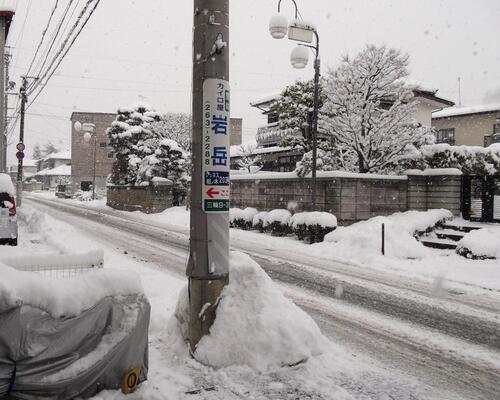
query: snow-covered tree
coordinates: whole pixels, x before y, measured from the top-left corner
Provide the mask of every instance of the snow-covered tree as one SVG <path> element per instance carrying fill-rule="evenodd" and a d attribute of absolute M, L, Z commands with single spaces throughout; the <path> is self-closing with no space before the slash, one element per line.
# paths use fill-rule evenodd
<path fill-rule="evenodd" d="M 32 159 L 35 160 L 39 160 L 43 158 L 43 155 L 42 150 L 39 144 L 37 142 L 33 148 L 32 155 Z"/>
<path fill-rule="evenodd" d="M 408 75 L 407 69 L 409 61 L 408 55 L 402 54 L 399 50 L 369 45 L 354 58 L 344 57 L 339 68 L 327 73 L 323 90 L 325 98 L 319 121 L 321 130 L 335 138 L 335 146 L 348 159 L 356 161 L 349 167 L 362 173 L 387 171 L 394 168 L 402 158 L 423 144 L 432 143 L 433 137 L 430 128 L 422 126 L 415 121 L 416 103 L 413 98 L 413 91 L 401 80 Z"/>
<path fill-rule="evenodd" d="M 154 153 L 156 148 L 152 139 L 159 139 L 159 135 L 155 134 L 151 129 L 151 124 L 160 120 L 159 114 L 152 109 L 149 105 L 142 104 L 138 104 L 130 108 L 120 108 L 117 113 L 117 116 L 115 120 L 107 131 L 110 143 L 116 155 L 112 170 L 111 179 L 111 183 L 121 185 L 134 184 L 137 180 L 139 167 L 142 161 L 145 157 Z"/>
<path fill-rule="evenodd" d="M 271 107 L 271 111 L 278 115 L 280 129 L 290 129 L 300 131 L 300 136 L 287 136 L 283 138 L 282 146 L 295 148 L 304 153 L 310 150 L 311 144 L 311 134 L 308 129 L 312 114 L 314 102 L 314 80 L 300 81 L 286 87 L 278 98 Z M 323 100 L 322 88 L 320 84 L 319 108 L 321 108 Z"/>
<path fill-rule="evenodd" d="M 254 142 L 249 142 L 238 146 L 237 151 L 241 157 L 237 164 L 240 170 L 245 170 L 249 173 L 255 173 L 259 171 L 263 166 L 261 156 L 254 153 L 258 145 Z"/>
<path fill-rule="evenodd" d="M 187 153 L 191 153 L 192 149 L 192 120 L 191 115 L 184 113 L 178 113 L 170 112 L 161 115 L 161 119 L 158 121 L 153 123 L 151 129 L 161 137 L 172 140 L 179 144 L 182 149 Z"/>
<path fill-rule="evenodd" d="M 177 142 L 170 139 L 153 138 L 146 141 L 144 145 L 151 149 L 155 149 L 151 153 L 146 155 L 137 165 L 138 170 L 137 175 L 136 184 L 140 184 L 143 182 L 149 182 L 156 177 L 164 178 L 168 179 L 178 186 L 185 186 L 186 174 L 187 155 Z"/>

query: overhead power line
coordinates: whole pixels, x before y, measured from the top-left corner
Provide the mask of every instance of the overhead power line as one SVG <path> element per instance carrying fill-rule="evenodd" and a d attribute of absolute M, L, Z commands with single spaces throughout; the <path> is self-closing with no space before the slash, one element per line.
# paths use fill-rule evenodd
<path fill-rule="evenodd" d="M 34 55 L 30 64 L 27 73 L 26 71 L 26 75 L 29 75 L 30 72 L 36 59 L 41 47 L 43 43 L 47 32 L 50 26 L 52 19 L 57 8 L 60 0 L 56 0 L 53 8 L 48 19 L 47 25 L 42 33 L 41 39 L 38 45 Z"/>
<path fill-rule="evenodd" d="M 30 93 L 31 95 L 39 85 L 40 89 L 29 103 L 27 109 L 28 109 L 43 91 L 45 87 L 63 60 L 70 50 L 95 11 L 101 0 L 88 0 L 77 20 L 68 34 L 66 39 L 61 46 L 61 50 L 55 57 L 45 72 L 35 84 Z M 91 8 L 82 24 L 78 28 L 78 24 L 85 14 L 93 2 L 93 8 Z M 72 37 L 71 36 L 76 29 L 78 29 Z"/>

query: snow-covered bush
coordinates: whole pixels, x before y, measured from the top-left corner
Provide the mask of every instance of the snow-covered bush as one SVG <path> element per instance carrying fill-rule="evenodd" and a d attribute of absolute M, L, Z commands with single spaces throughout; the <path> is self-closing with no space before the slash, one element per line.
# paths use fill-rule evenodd
<path fill-rule="evenodd" d="M 73 194 L 73 198 L 79 201 L 85 202 L 93 200 L 92 199 L 92 191 L 88 191 L 78 190 Z"/>
<path fill-rule="evenodd" d="M 248 207 L 244 209 L 235 208 L 231 208 L 229 212 L 229 217 L 230 227 L 234 227 L 239 228 L 246 230 L 250 230 L 253 225 L 253 220 L 255 216 L 258 212 L 255 208 Z"/>
<path fill-rule="evenodd" d="M 460 240 L 456 249 L 457 253 L 465 257 L 473 259 L 500 259 L 500 228 L 487 227 L 478 230 L 474 230 L 468 233 Z"/>
<path fill-rule="evenodd" d="M 265 212 L 259 212 L 253 217 L 252 224 L 253 228 L 257 230 L 262 233 L 264 232 L 265 228 L 265 223 L 267 216 L 268 212 L 263 211 Z"/>
<path fill-rule="evenodd" d="M 7 193 L 12 196 L 16 196 L 15 195 L 16 192 L 11 178 L 8 174 L 0 173 L 0 193 Z"/>
<path fill-rule="evenodd" d="M 303 212 L 292 215 L 289 224 L 291 231 L 297 235 L 300 241 L 308 238 L 310 243 L 320 242 L 324 240 L 325 235 L 333 231 L 337 226 L 337 219 L 333 214 L 326 212 Z"/>
<path fill-rule="evenodd" d="M 288 223 L 292 216 L 289 210 L 283 209 L 276 209 L 267 213 L 263 226 L 265 230 L 273 234 L 273 235 L 282 236 L 289 234 L 289 228 Z"/>

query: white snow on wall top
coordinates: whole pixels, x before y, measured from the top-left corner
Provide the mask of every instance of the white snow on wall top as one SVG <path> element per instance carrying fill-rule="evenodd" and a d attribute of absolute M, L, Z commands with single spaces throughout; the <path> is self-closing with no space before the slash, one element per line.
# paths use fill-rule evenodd
<path fill-rule="evenodd" d="M 432 114 L 432 119 L 439 118 L 455 116 L 472 114 L 479 113 L 500 111 L 500 103 L 494 103 L 492 104 L 481 105 L 466 107 L 453 107 L 447 108 L 443 110 L 434 112 Z"/>
<path fill-rule="evenodd" d="M 44 161 L 52 159 L 56 159 L 71 160 L 71 151 L 67 150 L 65 151 L 58 152 L 56 153 L 52 153 L 43 158 Z"/>
<path fill-rule="evenodd" d="M 407 176 L 391 175 L 369 174 L 357 173 L 342 171 L 317 171 L 317 178 L 346 178 L 369 179 L 379 179 L 402 180 L 407 180 Z M 231 180 L 250 180 L 273 179 L 281 180 L 286 179 L 295 179 L 299 178 L 296 172 L 260 172 L 255 174 L 250 174 L 231 176 Z M 308 174 L 305 178 L 310 178 L 312 174 Z"/>

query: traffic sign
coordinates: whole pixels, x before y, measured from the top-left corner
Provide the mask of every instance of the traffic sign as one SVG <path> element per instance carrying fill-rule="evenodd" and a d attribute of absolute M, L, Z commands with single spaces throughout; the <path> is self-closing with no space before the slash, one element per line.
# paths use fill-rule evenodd
<path fill-rule="evenodd" d="M 21 152 L 23 152 L 25 150 L 25 146 L 24 143 L 20 142 L 16 145 L 17 150 Z"/>
<path fill-rule="evenodd" d="M 16 154 L 16 158 L 19 160 L 20 160 L 24 159 L 25 155 L 24 152 L 20 151 L 19 150 Z"/>
<path fill-rule="evenodd" d="M 203 182 L 202 180 L 203 211 L 207 213 L 222 212 L 229 212 L 230 162 L 229 152 L 230 144 L 230 128 L 229 99 L 230 93 L 228 81 L 210 78 L 205 80 L 203 84 L 203 136 L 202 140 L 203 146 Z"/>

